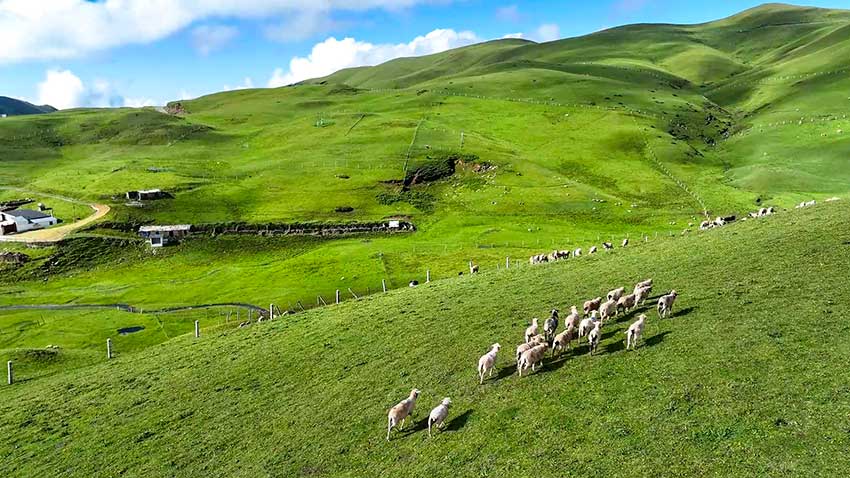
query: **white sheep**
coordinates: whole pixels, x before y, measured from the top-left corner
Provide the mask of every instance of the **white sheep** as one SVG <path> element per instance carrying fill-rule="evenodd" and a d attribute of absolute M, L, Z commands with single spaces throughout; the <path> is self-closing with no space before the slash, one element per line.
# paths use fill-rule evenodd
<path fill-rule="evenodd" d="M 616 313 L 616 308 L 617 302 L 613 300 L 609 300 L 600 305 L 599 312 L 600 317 L 602 321 L 606 321 L 613 317 Z"/>
<path fill-rule="evenodd" d="M 405 420 L 408 416 L 412 416 L 417 399 L 421 392 L 417 389 L 413 389 L 408 397 L 400 402 L 389 410 L 388 415 L 387 441 L 389 441 L 391 429 L 397 425 L 399 431 L 403 429 Z"/>
<path fill-rule="evenodd" d="M 428 420 L 428 430 L 429 438 L 432 436 L 431 431 L 432 425 L 440 429 L 442 429 L 444 422 L 448 415 L 449 407 L 452 403 L 450 398 L 446 396 L 442 401 L 440 405 L 431 410 Z"/>
<path fill-rule="evenodd" d="M 590 246 L 588 253 L 592 255 L 593 254 L 597 253 L 598 249 L 597 246 L 592 246 L 591 248 Z"/>
<path fill-rule="evenodd" d="M 674 303 L 678 295 L 677 290 L 672 290 L 670 293 L 659 298 L 657 305 L 657 309 L 659 317 L 662 318 L 667 317 L 672 314 Z"/>
<path fill-rule="evenodd" d="M 470 274 L 474 274 L 478 273 L 479 269 L 479 266 L 470 261 L 469 264 L 469 268 Z"/>
<path fill-rule="evenodd" d="M 613 245 L 611 243 L 607 242 L 603 242 L 603 248 L 606 250 L 611 250 L 613 249 Z"/>
<path fill-rule="evenodd" d="M 570 314 L 566 317 L 564 322 L 565 328 L 573 327 L 577 327 L 580 317 L 577 307 L 573 305 L 571 308 Z"/>
<path fill-rule="evenodd" d="M 635 304 L 644 304 L 646 300 L 650 295 L 652 290 L 652 285 L 644 287 L 639 289 L 634 293 L 635 297 Z"/>
<path fill-rule="evenodd" d="M 602 297 L 598 297 L 596 298 L 585 302 L 583 306 L 584 315 L 586 316 L 593 311 L 598 311 L 599 308 L 602 302 Z"/>
<path fill-rule="evenodd" d="M 576 248 L 573 253 L 573 257 L 579 258 L 582 254 L 582 249 L 580 248 Z"/>
<path fill-rule="evenodd" d="M 566 330 L 555 336 L 552 347 L 552 355 L 554 355 L 557 350 L 559 357 L 562 349 L 569 349 L 571 341 L 575 338 L 576 332 L 575 327 L 569 325 Z"/>
<path fill-rule="evenodd" d="M 640 340 L 645 325 L 646 315 L 644 314 L 640 314 L 637 321 L 630 325 L 630 326 L 626 332 L 627 339 L 626 350 L 635 349 L 639 340 Z"/>
<path fill-rule="evenodd" d="M 490 351 L 482 356 L 480 358 L 478 362 L 478 371 L 480 379 L 480 383 L 483 384 L 484 377 L 489 371 L 489 376 L 492 377 L 492 372 L 495 367 L 496 357 L 501 347 L 499 343 L 494 343 L 491 347 Z"/>
<path fill-rule="evenodd" d="M 615 313 L 619 314 L 621 310 L 625 313 L 629 312 L 633 308 L 635 307 L 636 301 L 636 294 L 630 294 L 621 297 L 617 302 L 617 307 L 616 305 L 617 312 Z"/>
<path fill-rule="evenodd" d="M 591 355 L 595 352 L 598 347 L 599 343 L 601 339 L 601 335 L 602 321 L 595 322 L 594 328 L 589 332 L 588 336 L 589 350 L 589 354 Z"/>
<path fill-rule="evenodd" d="M 579 325 L 578 331 L 578 335 L 579 339 L 586 336 L 589 332 L 595 325 L 598 320 L 597 311 L 593 311 L 591 317 L 586 318 L 581 321 Z"/>
<path fill-rule="evenodd" d="M 532 337 L 538 334 L 538 319 L 533 317 L 531 326 L 526 328 L 525 335 L 525 339 L 528 343 Z"/>
<path fill-rule="evenodd" d="M 650 278 L 643 281 L 637 283 L 634 288 L 634 293 L 637 293 L 638 290 L 642 288 L 651 287 L 653 283 L 653 280 L 654 279 Z"/>
<path fill-rule="evenodd" d="M 625 291 L 625 287 L 621 287 L 616 289 L 615 289 L 608 292 L 607 297 L 607 298 L 610 302 L 611 300 L 616 301 L 623 295 Z"/>
<path fill-rule="evenodd" d="M 530 368 L 533 373 L 538 364 L 542 365 L 542 361 L 546 351 L 549 347 L 547 343 L 542 343 L 528 350 L 523 353 L 517 368 L 519 375 L 522 376 L 522 371 Z"/>
<path fill-rule="evenodd" d="M 627 238 L 625 238 L 622 242 L 622 246 L 623 248 L 627 247 L 629 243 L 629 239 Z"/>
<path fill-rule="evenodd" d="M 559 323 L 559 314 L 557 309 L 553 309 L 549 318 L 546 319 L 544 323 L 544 333 L 547 339 L 551 338 L 557 331 Z"/>

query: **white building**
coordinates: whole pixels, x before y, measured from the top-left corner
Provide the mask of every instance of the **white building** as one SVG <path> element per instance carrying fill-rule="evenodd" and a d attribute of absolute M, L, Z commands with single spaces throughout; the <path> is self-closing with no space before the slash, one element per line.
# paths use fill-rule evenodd
<path fill-rule="evenodd" d="M 4 212 L 0 212 L 0 235 L 5 235 L 18 233 L 45 228 L 58 224 L 58 219 L 44 212 L 22 209 Z"/>
<path fill-rule="evenodd" d="M 190 232 L 191 225 L 162 225 L 160 226 L 144 226 L 140 227 L 139 232 L 140 236 L 148 241 L 152 247 L 161 247 L 178 242 Z"/>

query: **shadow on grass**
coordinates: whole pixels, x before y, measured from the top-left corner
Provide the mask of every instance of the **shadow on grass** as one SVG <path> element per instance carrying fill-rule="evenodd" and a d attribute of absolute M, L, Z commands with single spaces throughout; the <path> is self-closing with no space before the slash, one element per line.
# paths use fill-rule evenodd
<path fill-rule="evenodd" d="M 689 307 L 673 312 L 673 314 L 669 317 L 674 318 L 684 316 L 689 314 L 697 308 L 692 306 L 693 307 Z"/>
<path fill-rule="evenodd" d="M 458 431 L 465 426 L 469 419 L 473 413 L 473 409 L 468 409 L 460 415 L 454 418 L 445 425 L 444 431 Z M 427 422 L 426 427 L 427 429 Z"/>
<path fill-rule="evenodd" d="M 665 331 L 660 333 L 646 339 L 638 348 L 642 348 L 640 347 L 643 346 L 651 347 L 661 343 L 667 335 L 671 333 L 670 331 Z"/>
<path fill-rule="evenodd" d="M 604 353 L 609 354 L 616 352 L 621 351 L 625 349 L 625 340 L 621 339 L 613 343 L 610 343 L 606 345 Z"/>
<path fill-rule="evenodd" d="M 498 373 L 493 377 L 485 380 L 485 385 L 489 381 L 498 381 L 504 379 L 513 375 L 517 373 L 517 366 L 515 362 L 509 366 L 499 369 Z"/>

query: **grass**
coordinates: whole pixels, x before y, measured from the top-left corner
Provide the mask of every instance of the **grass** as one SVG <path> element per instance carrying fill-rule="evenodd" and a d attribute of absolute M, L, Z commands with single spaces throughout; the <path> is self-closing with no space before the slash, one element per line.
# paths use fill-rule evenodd
<path fill-rule="evenodd" d="M 82 369 L 28 381 L 0 390 L 0 449 L 7 458 L 0 466 L 7 474 L 88 476 L 94 474 L 209 476 L 419 476 L 561 476 L 565 474 L 611 476 L 729 476 L 799 475 L 840 476 L 846 470 L 850 400 L 846 383 L 848 314 L 844 271 L 848 266 L 848 206 L 835 203 L 577 261 L 450 279 L 309 312 L 248 329 L 227 330 L 196 340 L 184 335 L 148 350 Z M 522 379 L 514 375 L 510 355 L 530 318 L 649 276 L 655 278 L 656 292 L 676 288 L 681 294 L 674 318 L 662 321 L 651 315 L 642 347 L 636 352 L 623 352 L 623 332 L 635 313 L 604 329 L 599 356 L 588 357 L 584 345 L 561 360 L 549 360 L 542 371 Z M 424 390 L 413 427 L 384 442 L 386 410 L 415 386 Z M 424 415 L 445 395 L 454 398 L 447 431 L 430 440 L 421 428 Z M 498 377 L 478 387 L 474 361 L 496 340 L 506 346 L 498 361 Z"/>

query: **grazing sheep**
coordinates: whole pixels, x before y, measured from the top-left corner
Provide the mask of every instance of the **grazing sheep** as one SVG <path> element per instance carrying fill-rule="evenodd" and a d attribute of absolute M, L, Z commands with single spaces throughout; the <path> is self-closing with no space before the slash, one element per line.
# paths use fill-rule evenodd
<path fill-rule="evenodd" d="M 651 293 L 652 289 L 651 285 L 638 289 L 634 294 L 635 298 L 635 305 L 639 304 L 643 305 Z"/>
<path fill-rule="evenodd" d="M 645 325 L 646 315 L 644 314 L 640 314 L 637 321 L 630 325 L 630 326 L 626 332 L 627 339 L 626 350 L 635 349 L 639 340 L 640 340 Z"/>
<path fill-rule="evenodd" d="M 530 339 L 534 336 L 538 334 L 538 318 L 532 318 L 532 325 L 526 328 L 525 334 L 525 338 L 526 342 L 530 342 Z"/>
<path fill-rule="evenodd" d="M 583 319 L 580 323 L 578 330 L 578 335 L 579 339 L 586 336 L 589 332 L 595 325 L 598 321 L 597 312 L 593 310 L 591 317 Z"/>
<path fill-rule="evenodd" d="M 592 255 L 593 254 L 597 253 L 598 249 L 597 246 L 593 246 L 589 249 L 588 253 Z"/>
<path fill-rule="evenodd" d="M 627 247 L 629 243 L 629 239 L 627 238 L 625 238 L 622 242 L 622 246 L 623 248 Z"/>
<path fill-rule="evenodd" d="M 600 305 L 599 314 L 602 321 L 606 321 L 610 319 L 615 315 L 617 302 L 614 300 L 609 300 Z"/>
<path fill-rule="evenodd" d="M 602 302 L 602 297 L 598 297 L 596 298 L 585 302 L 583 307 L 584 315 L 587 316 L 590 312 L 594 311 L 598 311 L 599 308 Z"/>
<path fill-rule="evenodd" d="M 606 250 L 611 250 L 613 249 L 613 245 L 609 242 L 603 242 L 603 248 Z"/>
<path fill-rule="evenodd" d="M 520 376 L 522 376 L 522 371 L 530 368 L 533 373 L 537 365 L 541 365 L 546 351 L 550 347 L 545 343 L 536 346 L 524 352 L 521 357 L 517 369 Z"/>
<path fill-rule="evenodd" d="M 667 317 L 672 314 L 673 308 L 674 303 L 678 295 L 677 290 L 672 290 L 670 293 L 659 298 L 657 306 L 658 315 L 661 318 Z"/>
<path fill-rule="evenodd" d="M 625 291 L 625 287 L 622 287 L 615 289 L 608 292 L 607 297 L 607 298 L 610 302 L 610 300 L 617 301 L 623 295 Z"/>
<path fill-rule="evenodd" d="M 582 254 L 582 250 L 581 248 L 577 248 L 573 253 L 573 257 L 579 258 Z"/>
<path fill-rule="evenodd" d="M 636 294 L 630 294 L 622 297 L 617 301 L 616 312 L 618 315 L 622 309 L 624 313 L 628 313 L 631 309 L 635 307 L 636 301 Z"/>
<path fill-rule="evenodd" d="M 643 281 L 637 283 L 634 288 L 634 292 L 637 292 L 638 289 L 647 287 L 651 287 L 653 283 L 653 280 L 654 279 L 650 278 Z"/>
<path fill-rule="evenodd" d="M 444 422 L 448 415 L 449 407 L 452 403 L 450 398 L 446 396 L 442 401 L 440 405 L 431 410 L 428 420 L 428 430 L 429 438 L 431 438 L 431 431 L 432 425 L 440 429 L 442 429 Z"/>
<path fill-rule="evenodd" d="M 552 354 L 554 357 L 555 351 L 558 351 L 558 355 L 560 356 L 562 350 L 570 348 L 571 341 L 576 337 L 576 330 L 571 324 L 567 329 L 556 336 L 553 341 L 552 350 Z"/>
<path fill-rule="evenodd" d="M 595 325 L 588 335 L 589 350 L 589 354 L 592 355 L 596 350 L 601 339 L 601 329 L 603 325 L 601 321 L 595 323 Z"/>
<path fill-rule="evenodd" d="M 714 226 L 719 227 L 725 226 L 726 224 L 725 220 L 723 218 L 719 217 L 718 217 L 713 221 Z"/>
<path fill-rule="evenodd" d="M 409 287 L 413 288 L 419 285 L 419 282 L 417 280 L 413 280 L 409 282 Z"/>
<path fill-rule="evenodd" d="M 772 207 L 768 207 L 767 210 L 766 215 L 771 215 L 775 214 L 775 208 L 771 206 Z"/>
<path fill-rule="evenodd" d="M 576 306 L 571 306 L 570 314 L 566 318 L 564 324 L 566 328 L 573 327 L 577 327 L 580 316 Z"/>
<path fill-rule="evenodd" d="M 470 274 L 474 274 L 478 273 L 479 269 L 479 266 L 470 261 L 469 264 L 469 268 Z"/>
<path fill-rule="evenodd" d="M 550 316 L 544 323 L 544 333 L 548 341 L 556 332 L 559 324 L 559 315 L 557 309 L 553 309 Z"/>
<path fill-rule="evenodd" d="M 403 400 L 389 410 L 388 415 L 387 441 L 389 441 L 391 429 L 397 425 L 399 431 L 403 429 L 405 420 L 408 416 L 412 416 L 417 399 L 421 392 L 417 389 L 413 389 L 410 393 L 409 397 Z"/>
<path fill-rule="evenodd" d="M 499 343 L 494 343 L 489 352 L 480 357 L 478 364 L 478 371 L 480 379 L 480 384 L 483 384 L 484 377 L 489 371 L 489 376 L 492 376 L 492 373 L 495 366 L 496 357 L 501 347 Z"/>
<path fill-rule="evenodd" d="M 714 226 L 713 222 L 706 220 L 701 222 L 699 229 L 702 230 L 707 230 L 713 227 L 715 227 Z"/>

